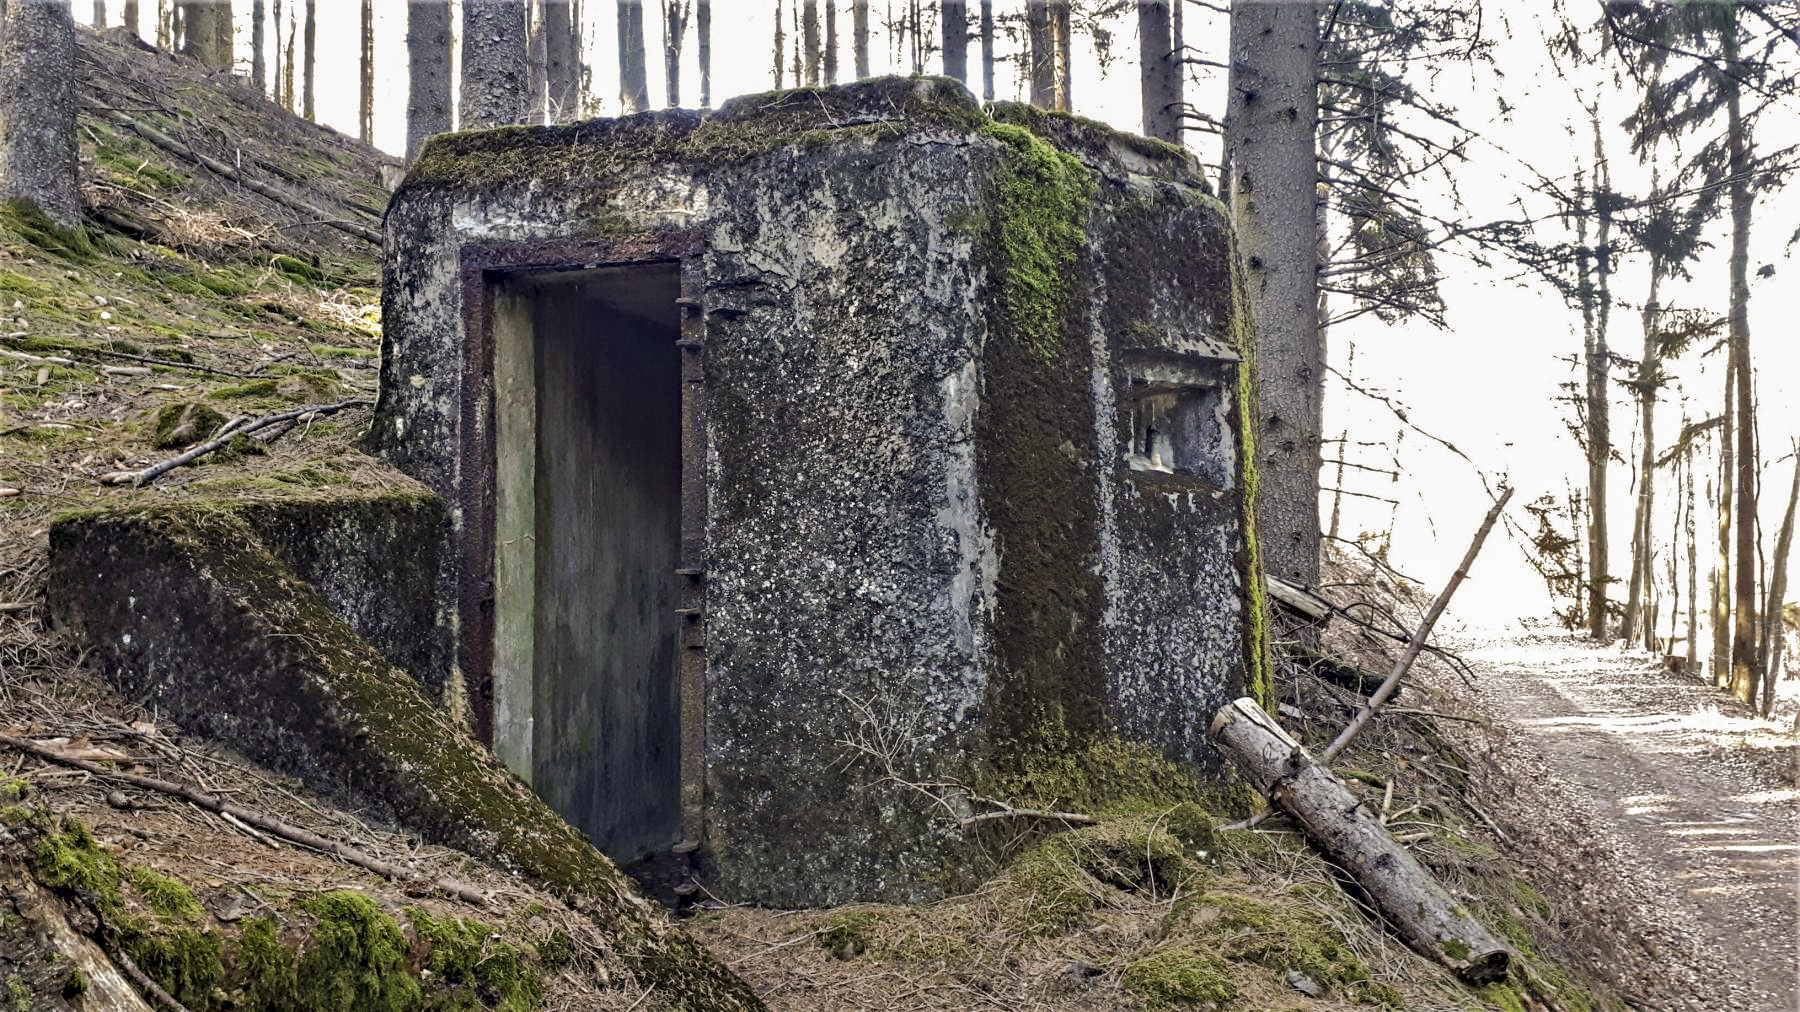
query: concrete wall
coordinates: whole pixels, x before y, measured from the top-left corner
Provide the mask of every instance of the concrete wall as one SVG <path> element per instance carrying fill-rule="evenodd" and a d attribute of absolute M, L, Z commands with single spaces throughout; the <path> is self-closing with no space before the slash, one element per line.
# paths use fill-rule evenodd
<path fill-rule="evenodd" d="M 503 402 L 517 375 L 464 349 L 496 278 L 462 265 L 506 262 L 516 272 L 653 259 L 682 248 L 684 312 L 700 315 L 682 377 L 694 423 L 683 480 L 704 480 L 704 614 L 692 640 L 705 656 L 704 686 L 683 726 L 704 754 L 704 881 L 716 895 L 785 905 L 930 897 L 962 844 L 939 808 L 894 780 L 978 779 L 1016 763 L 1022 737 L 1047 718 L 1067 719 L 1082 736 L 1123 731 L 1199 768 L 1211 700 L 1241 691 L 1237 511 L 1226 462 L 1201 474 L 1139 475 L 1128 464 L 1118 416 L 1142 356 L 1213 362 L 1218 425 L 1236 424 L 1229 396 L 1230 301 L 1223 217 L 1185 156 L 1059 119 L 1032 126 L 1090 167 L 1097 181 L 1068 303 L 1060 306 L 1055 365 L 995 326 L 1005 319 L 1005 259 L 997 252 L 1002 180 L 1018 150 L 954 83 L 887 80 L 817 92 L 749 97 L 706 119 L 671 112 L 554 129 L 465 135 L 434 141 L 389 210 L 383 391 L 372 438 L 388 457 L 470 511 L 482 509 L 471 447 L 524 410 Z M 496 740 L 517 751 L 519 733 L 508 729 L 506 687 L 496 687 Z M 480 545 L 469 513 L 457 513 L 459 543 Z M 461 581 L 487 563 L 465 553 Z"/>

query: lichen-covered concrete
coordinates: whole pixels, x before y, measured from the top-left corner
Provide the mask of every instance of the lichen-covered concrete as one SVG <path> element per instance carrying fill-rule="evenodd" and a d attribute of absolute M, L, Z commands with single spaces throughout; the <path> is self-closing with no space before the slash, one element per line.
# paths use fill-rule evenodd
<path fill-rule="evenodd" d="M 492 482 L 519 411 L 496 400 L 496 384 L 518 383 L 485 307 L 521 273 L 680 260 L 683 282 L 684 480 L 701 480 L 702 613 L 683 626 L 683 649 L 704 652 L 704 694 L 681 718 L 703 749 L 703 873 L 714 894 L 788 905 L 929 897 L 947 880 L 960 842 L 944 811 L 905 782 L 980 781 L 1012 768 L 1030 741 L 1121 734 L 1152 743 L 1198 771 L 1209 765 L 1204 730 L 1213 702 L 1243 694 L 1245 613 L 1234 319 L 1225 221 L 1188 155 L 1166 146 L 1015 106 L 984 113 L 954 81 L 893 79 L 736 99 L 716 114 L 662 113 L 555 128 L 488 131 L 434 139 L 389 209 L 382 395 L 371 439 L 382 453 L 452 502 L 458 571 L 439 588 L 458 623 L 472 721 L 505 741 L 508 701 L 491 627 L 495 587 Z M 1125 415 L 1149 382 L 1184 392 L 1188 420 L 1211 441 L 1204 466 L 1145 471 L 1132 462 Z"/>

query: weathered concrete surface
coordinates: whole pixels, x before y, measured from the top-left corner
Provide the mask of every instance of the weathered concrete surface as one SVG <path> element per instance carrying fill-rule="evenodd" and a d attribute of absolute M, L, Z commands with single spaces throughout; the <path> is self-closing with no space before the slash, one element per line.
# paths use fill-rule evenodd
<path fill-rule="evenodd" d="M 1001 110 L 993 119 L 952 81 L 890 80 L 737 99 L 715 114 L 661 113 L 556 128 L 488 131 L 433 140 L 389 209 L 382 395 L 371 439 L 382 454 L 447 498 L 460 544 L 480 521 L 464 511 L 493 476 L 471 468 L 496 421 L 494 378 L 511 367 L 468 358 L 468 307 L 510 275 L 464 272 L 464 259 L 511 249 L 515 272 L 651 259 L 678 244 L 703 324 L 698 357 L 705 406 L 685 473 L 703 475 L 705 701 L 682 721 L 703 734 L 706 886 L 718 895 L 787 905 L 933 895 L 958 843 L 939 810 L 893 779 L 975 781 L 1016 764 L 1023 744 L 1050 730 L 1080 738 L 1122 732 L 1201 770 L 1210 708 L 1244 692 L 1241 536 L 1228 244 L 1221 213 L 1187 154 L 1068 118 Z M 1211 361 L 1219 458 L 1198 471 L 1134 471 L 1120 415 L 1135 395 L 1132 383 L 1155 357 Z M 1070 187 L 1073 226 L 1086 237 L 1054 271 L 1058 292 L 1020 310 L 1020 250 L 1051 227 L 1019 173 L 1072 156 L 1084 187 Z M 493 559 L 460 558 L 464 602 Z"/>
<path fill-rule="evenodd" d="M 301 777 L 321 793 L 376 814 L 425 838 L 496 861 L 567 895 L 617 937 L 621 952 L 663 993 L 693 1009 L 762 1007 L 732 975 L 671 926 L 616 868 L 419 691 L 412 679 L 389 663 L 334 614 L 325 598 L 270 553 L 240 510 L 226 504 L 93 512 L 60 518 L 52 528 L 49 600 L 55 620 L 87 643 L 90 658 L 127 694 L 154 706 L 187 729 L 240 751 L 273 769 Z"/>

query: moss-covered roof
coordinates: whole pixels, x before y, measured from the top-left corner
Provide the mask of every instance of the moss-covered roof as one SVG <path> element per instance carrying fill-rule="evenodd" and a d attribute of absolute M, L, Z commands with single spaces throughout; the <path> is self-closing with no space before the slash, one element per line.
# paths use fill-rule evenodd
<path fill-rule="evenodd" d="M 995 104 L 992 117 L 960 83 L 950 78 L 888 76 L 840 86 L 779 90 L 733 98 L 713 113 L 671 110 L 550 127 L 516 126 L 443 135 L 428 142 L 395 199 L 430 190 L 470 191 L 527 183 L 565 184 L 605 178 L 660 163 L 677 162 L 696 168 L 736 162 L 793 146 L 814 147 L 853 141 L 892 140 L 920 132 L 948 130 L 973 133 L 1000 121 L 1023 126 L 1110 174 L 1146 173 L 1205 187 L 1192 155 L 1175 146 L 1120 132 L 1094 121 L 1011 103 Z"/>

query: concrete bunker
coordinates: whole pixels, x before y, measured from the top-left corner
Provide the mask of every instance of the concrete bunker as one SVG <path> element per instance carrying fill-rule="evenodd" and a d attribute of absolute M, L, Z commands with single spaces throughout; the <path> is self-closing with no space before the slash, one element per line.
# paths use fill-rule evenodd
<path fill-rule="evenodd" d="M 495 750 L 551 804 L 614 859 L 629 862 L 679 841 L 679 713 L 676 687 L 681 490 L 681 396 L 679 366 L 678 263 L 663 262 L 580 270 L 500 272 L 491 281 L 495 406 Z"/>
<path fill-rule="evenodd" d="M 618 860 L 658 853 L 720 897 L 789 905 L 928 898 L 953 880 L 963 842 L 947 814 L 1054 742 L 1071 746 L 1116 737 L 1150 746 L 1198 777 L 1216 775 L 1206 718 L 1252 685 L 1246 662 L 1257 634 L 1246 571 L 1243 416 L 1226 220 L 1189 154 L 1094 125 L 1005 103 L 983 111 L 955 81 L 887 79 L 737 99 L 710 115 L 678 112 L 445 136 L 429 143 L 390 206 L 384 288 L 383 390 L 371 439 L 381 452 L 452 505 L 451 560 L 437 598 L 457 664 L 442 696 L 517 774 Z M 896 780 L 963 784 L 936 806 Z"/>

